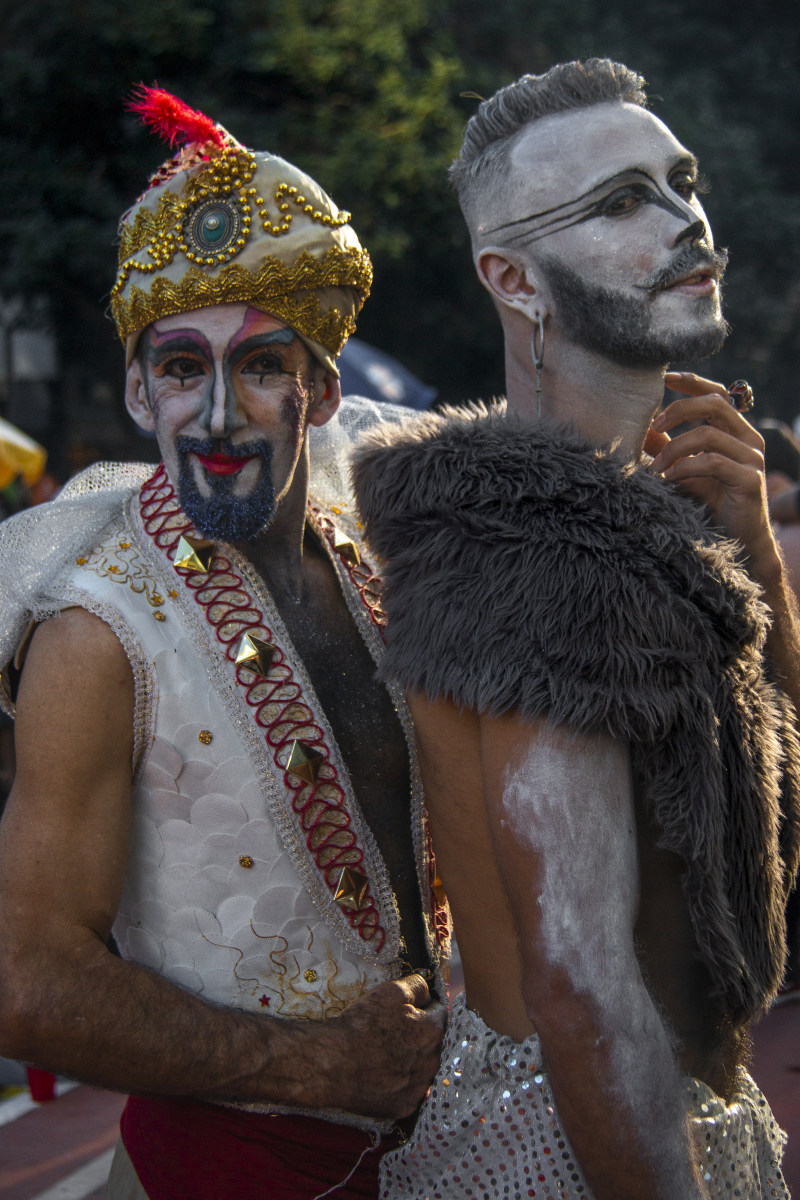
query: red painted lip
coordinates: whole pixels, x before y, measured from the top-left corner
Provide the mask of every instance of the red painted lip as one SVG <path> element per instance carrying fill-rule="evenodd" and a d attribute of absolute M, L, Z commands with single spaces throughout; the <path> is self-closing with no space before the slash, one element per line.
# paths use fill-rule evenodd
<path fill-rule="evenodd" d="M 196 456 L 205 470 L 218 475 L 230 475 L 238 473 L 251 460 L 252 456 L 236 458 L 221 454 L 216 454 L 208 457 L 197 454 Z"/>

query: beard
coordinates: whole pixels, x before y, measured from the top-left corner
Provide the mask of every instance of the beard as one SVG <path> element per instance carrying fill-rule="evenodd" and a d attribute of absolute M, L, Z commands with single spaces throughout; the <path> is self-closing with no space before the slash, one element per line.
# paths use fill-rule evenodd
<path fill-rule="evenodd" d="M 697 248 L 688 247 L 674 258 L 668 269 L 657 272 L 641 297 L 628 295 L 590 282 L 555 258 L 542 258 L 540 265 L 557 305 L 559 321 L 573 342 L 621 366 L 634 367 L 655 367 L 682 360 L 708 357 L 720 351 L 730 327 L 717 312 L 717 299 L 714 295 L 696 298 L 692 322 L 667 330 L 654 329 L 652 305 L 655 297 L 671 282 L 697 266 L 715 265 L 721 276 L 727 262 L 727 253 L 702 251 Z M 698 325 L 696 318 L 708 315 L 709 320 Z"/>
<path fill-rule="evenodd" d="M 182 508 L 200 534 L 209 539 L 231 542 L 251 540 L 270 526 L 276 511 L 276 499 L 271 467 L 272 447 L 261 439 L 235 445 L 228 440 L 206 439 L 179 436 L 174 440 L 178 459 L 178 497 Z M 260 458 L 259 476 L 255 487 L 245 496 L 235 496 L 233 489 L 238 475 L 215 475 L 206 471 L 206 479 L 211 493 L 207 496 L 202 495 L 197 485 L 193 468 L 189 461 L 190 453 L 210 456 L 216 452 L 239 458 Z"/>

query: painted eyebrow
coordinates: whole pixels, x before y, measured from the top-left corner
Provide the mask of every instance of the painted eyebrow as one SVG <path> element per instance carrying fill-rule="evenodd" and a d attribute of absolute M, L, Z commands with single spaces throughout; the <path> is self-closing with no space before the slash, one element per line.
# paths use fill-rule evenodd
<path fill-rule="evenodd" d="M 152 329 L 149 333 L 145 347 L 145 353 L 153 359 L 159 359 L 175 353 L 195 353 L 200 352 L 210 356 L 211 350 L 207 340 L 201 333 L 194 334 L 188 331 L 182 330 L 171 331 L 160 334 Z"/>
<path fill-rule="evenodd" d="M 658 194 L 660 205 L 677 215 L 684 215 L 670 199 L 651 175 L 643 168 L 629 167 L 593 185 L 577 198 L 537 213 L 501 224 L 485 232 L 484 237 L 496 233 L 515 230 L 508 239 L 510 243 L 521 241 L 534 241 L 551 233 L 591 219 L 596 213 L 598 204 L 609 190 L 625 182 L 644 182 Z M 690 154 L 682 154 L 668 168 L 668 176 L 681 169 L 696 173 L 698 166 L 696 158 Z"/>
<path fill-rule="evenodd" d="M 289 328 L 255 334 L 246 338 L 232 347 L 229 357 L 231 363 L 237 362 L 245 355 L 250 353 L 254 350 L 279 346 L 291 346 L 297 339 L 297 334 Z"/>

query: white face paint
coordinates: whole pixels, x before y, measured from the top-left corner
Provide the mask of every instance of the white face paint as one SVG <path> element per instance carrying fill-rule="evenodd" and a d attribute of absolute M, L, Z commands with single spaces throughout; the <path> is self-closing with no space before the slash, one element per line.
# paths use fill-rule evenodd
<path fill-rule="evenodd" d="M 546 731 L 539 736 L 521 763 L 506 768 L 501 805 L 501 828 L 532 853 L 530 913 L 539 908 L 538 935 L 541 957 L 536 969 L 565 971 L 575 993 L 589 998 L 588 1012 L 597 1029 L 598 1069 L 603 1071 L 602 1087 L 629 1111 L 651 1110 L 644 1121 L 657 1139 L 666 1112 L 681 1105 L 677 1071 L 667 1030 L 644 984 L 635 955 L 633 937 L 639 894 L 638 857 L 631 771 L 627 746 L 604 736 L 570 739 L 562 733 Z M 654 1101 L 652 1090 L 653 1071 L 675 1084 Z"/>

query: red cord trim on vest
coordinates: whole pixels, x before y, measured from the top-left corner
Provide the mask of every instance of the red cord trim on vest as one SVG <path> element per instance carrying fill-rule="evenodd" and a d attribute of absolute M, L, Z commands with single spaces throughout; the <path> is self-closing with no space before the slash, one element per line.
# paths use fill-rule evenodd
<path fill-rule="evenodd" d="M 283 771 L 283 779 L 311 854 L 329 889 L 334 892 L 342 867 L 354 867 L 365 875 L 364 858 L 346 808 L 346 798 L 322 732 L 276 639 L 230 561 L 222 553 L 215 553 L 207 575 L 184 568 L 174 568 L 204 612 L 229 661 L 233 664 L 242 635 L 249 631 L 278 647 L 267 678 L 259 676 L 245 666 L 236 666 L 234 673 L 277 767 Z M 140 507 L 145 531 L 172 562 L 179 539 L 193 528 L 180 506 L 162 463 L 140 491 Z M 369 884 L 359 910 L 340 909 L 364 942 L 383 947 L 386 936 Z M 284 770 L 291 744 L 297 738 L 324 756 L 314 785 L 304 783 Z M 376 596 L 374 574 L 365 566 L 360 585 L 353 581 L 375 624 L 381 624 L 369 602 Z"/>

